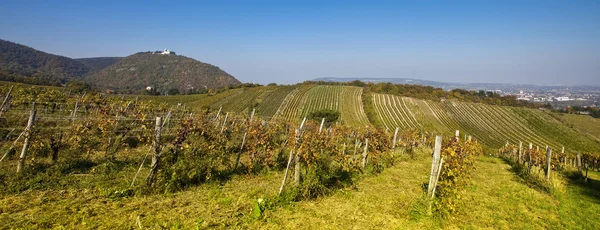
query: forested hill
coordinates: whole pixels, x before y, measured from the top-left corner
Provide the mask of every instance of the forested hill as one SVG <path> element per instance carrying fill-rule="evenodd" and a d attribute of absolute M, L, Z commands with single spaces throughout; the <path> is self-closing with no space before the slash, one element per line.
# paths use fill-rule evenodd
<path fill-rule="evenodd" d="M 92 58 L 82 58 L 74 59 L 77 61 L 83 64 L 88 68 L 89 72 L 88 74 L 92 74 L 98 72 L 107 67 L 114 64 L 123 58 L 121 57 L 94 57 Z"/>
<path fill-rule="evenodd" d="M 152 52 L 135 53 L 127 57 L 93 75 L 85 79 L 99 89 L 108 89 L 120 92 L 134 93 L 144 90 L 149 86 L 154 90 L 161 93 L 176 90 L 181 93 L 193 93 L 194 91 L 215 88 L 225 87 L 231 85 L 237 85 L 241 83 L 240 81 L 218 67 L 213 65 L 197 61 L 191 58 L 174 54 L 166 55 L 156 54 Z"/>
<path fill-rule="evenodd" d="M 32 78 L 45 82 L 51 82 L 66 81 L 67 79 L 80 78 L 87 74 L 89 70 L 87 66 L 70 58 L 42 52 L 26 46 L 0 39 L 0 74 L 2 80 L 19 81 L 16 78 L 20 79 L 25 78 Z"/>
<path fill-rule="evenodd" d="M 216 66 L 173 53 L 164 55 L 156 52 L 144 52 L 124 57 L 100 57 L 75 59 L 47 53 L 16 43 L 0 39 L 0 81 L 7 81 L 41 85 L 59 85 L 74 80 L 84 81 L 100 90 L 112 90 L 122 93 L 145 93 L 146 87 L 152 87 L 151 93 L 155 94 L 182 93 L 195 93 L 209 89 L 220 88 L 242 84 L 235 78 Z"/>

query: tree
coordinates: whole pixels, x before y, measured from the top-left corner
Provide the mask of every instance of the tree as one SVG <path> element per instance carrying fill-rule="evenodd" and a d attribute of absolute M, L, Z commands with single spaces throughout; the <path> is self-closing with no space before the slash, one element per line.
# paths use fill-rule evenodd
<path fill-rule="evenodd" d="M 328 109 L 324 109 L 322 110 L 315 111 L 311 113 L 310 113 L 308 118 L 316 121 L 320 123 L 322 119 L 325 118 L 325 123 L 330 124 L 337 121 L 338 120 L 340 116 L 340 112 L 338 111 Z"/>
<path fill-rule="evenodd" d="M 89 91 L 91 87 L 91 86 L 83 82 L 75 80 L 68 82 L 66 87 L 75 93 L 80 93 L 84 91 Z"/>
<path fill-rule="evenodd" d="M 167 95 L 178 95 L 180 94 L 179 89 L 175 88 L 172 88 L 167 91 Z"/>

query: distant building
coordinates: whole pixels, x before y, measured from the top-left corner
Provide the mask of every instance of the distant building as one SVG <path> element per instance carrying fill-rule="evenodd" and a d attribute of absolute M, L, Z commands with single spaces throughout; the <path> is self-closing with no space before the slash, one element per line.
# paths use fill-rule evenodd
<path fill-rule="evenodd" d="M 155 51 L 154 54 L 170 55 L 175 55 L 177 54 L 173 51 L 171 51 L 167 49 L 166 49 L 162 51 Z"/>
<path fill-rule="evenodd" d="M 556 97 L 555 100 L 560 101 L 570 101 L 573 100 L 568 97 Z"/>

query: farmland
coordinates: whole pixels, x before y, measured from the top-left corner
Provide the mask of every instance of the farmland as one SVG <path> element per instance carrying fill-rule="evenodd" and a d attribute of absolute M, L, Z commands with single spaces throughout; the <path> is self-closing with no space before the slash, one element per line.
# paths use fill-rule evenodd
<path fill-rule="evenodd" d="M 514 143 L 522 142 L 526 144 L 530 143 L 542 147 L 549 146 L 555 149 L 560 149 L 564 146 L 571 151 L 600 151 L 600 145 L 592 139 L 554 118 L 548 112 L 532 109 L 513 107 L 509 107 L 452 101 L 439 102 L 398 97 L 393 95 L 375 94 L 373 99 L 379 119 L 383 121 L 385 128 L 391 129 L 397 127 L 404 130 L 409 129 L 415 129 L 427 131 L 435 131 L 439 133 L 450 133 L 456 130 L 460 130 L 467 135 L 472 135 L 480 140 L 490 147 L 498 148 L 507 142 Z M 407 103 L 408 100 L 415 103 Z"/>
<path fill-rule="evenodd" d="M 288 94 L 281 105 L 276 114 L 277 119 L 296 121 L 301 119 L 314 111 L 325 109 L 337 110 L 341 112 L 341 121 L 345 124 L 356 127 L 361 127 L 368 126 L 369 123 L 362 107 L 361 94 L 362 96 L 362 89 L 358 87 L 343 86 L 303 85 Z"/>
<path fill-rule="evenodd" d="M 387 94 L 373 94 L 371 98 L 376 112 L 376 119 L 380 120 L 384 129 L 393 130 L 397 127 L 401 130 L 418 130 L 422 132 L 451 134 L 458 130 L 467 135 L 472 135 L 492 148 L 498 148 L 507 142 L 529 144 L 543 148 L 548 145 L 554 149 L 560 149 L 564 146 L 567 151 L 584 151 L 595 152 L 600 151 L 598 134 L 593 127 L 595 120 L 590 117 L 588 122 L 591 126 L 582 125 L 581 119 L 570 119 L 575 115 L 565 116 L 535 109 L 489 105 L 477 103 L 470 103 L 453 100 L 435 101 L 396 96 Z M 270 86 L 242 89 L 235 89 L 212 95 L 168 96 L 158 97 L 148 96 L 140 97 L 140 100 L 151 100 L 176 105 L 177 100 L 197 111 L 204 106 L 216 110 L 222 107 L 224 112 L 247 113 L 256 106 L 257 114 L 268 119 L 297 122 L 310 113 L 322 109 L 333 109 L 341 112 L 341 120 L 344 124 L 354 127 L 363 127 L 371 125 L 365 114 L 362 101 L 362 91 L 361 87 L 301 84 L 293 86 Z"/>
<path fill-rule="evenodd" d="M 374 127 L 365 113 L 363 88 L 354 86 L 301 84 L 290 86 L 266 86 L 232 89 L 212 94 L 163 96 L 112 96 L 19 85 L 13 91 L 10 108 L 1 115 L 2 133 L 6 140 L 0 146 L 6 157 L 0 164 L 0 228 L 235 228 L 403 228 L 486 228 L 490 226 L 512 228 L 596 228 L 600 207 L 597 203 L 599 180 L 594 154 L 598 153 L 597 133 L 581 124 L 595 121 L 559 115 L 536 109 L 490 105 L 449 100 L 435 101 L 373 93 L 369 97 L 382 127 Z M 536 152 L 535 168 L 542 168 L 544 146 L 548 145 L 557 151 L 564 146 L 568 155 L 552 154 L 553 170 L 563 186 L 559 196 L 540 189 L 511 170 L 504 160 L 492 156 L 509 141 L 513 146 L 521 141 L 526 145 L 530 142 L 542 149 Z M 444 162 L 432 215 L 428 211 L 423 185 L 430 178 L 431 154 L 435 138 L 422 138 L 442 134 Z M 309 121 L 300 125 L 303 118 L 323 108 L 340 111 L 339 121 L 321 130 L 318 122 Z M 588 182 L 568 178 L 577 168 L 571 165 L 574 152 L 585 152 L 584 158 L 589 164 Z M 22 160 L 16 152 L 29 140 L 30 144 L 28 156 Z M 31 111 L 37 111 L 34 127 L 27 131 L 27 124 Z M 393 140 L 393 131 L 397 126 L 401 131 L 397 140 Z M 6 94 L 10 85 L 0 87 L 0 94 Z M 465 141 L 463 135 L 472 136 L 475 141 Z M 256 109 L 256 117 L 249 119 L 251 110 Z M 454 138 L 454 130 L 460 130 L 460 138 Z M 24 161 L 22 172 L 14 171 Z M 448 197 L 463 197 L 448 203 Z M 560 161 L 570 158 L 569 167 Z"/>

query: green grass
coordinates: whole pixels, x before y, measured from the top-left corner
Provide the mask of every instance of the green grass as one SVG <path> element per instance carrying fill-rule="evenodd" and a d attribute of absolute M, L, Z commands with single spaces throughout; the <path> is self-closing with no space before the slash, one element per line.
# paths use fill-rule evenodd
<path fill-rule="evenodd" d="M 557 119 L 571 127 L 576 129 L 582 133 L 588 135 L 592 138 L 599 142 L 600 142 L 600 119 L 591 117 L 592 116 L 586 115 L 567 114 L 561 113 L 550 113 L 551 116 Z"/>
<path fill-rule="evenodd" d="M 520 229 L 598 229 L 600 216 L 600 173 L 591 172 L 589 182 L 577 181 L 568 183 L 565 194 L 557 197 L 529 186 L 513 173 L 509 165 L 497 158 L 481 157 L 475 164 L 476 170 L 471 183 L 464 192 L 459 211 L 445 219 L 427 215 L 423 186 L 427 181 L 431 164 L 428 149 L 419 150 L 416 159 L 412 160 L 406 157 L 378 175 L 366 175 L 351 187 L 339 190 L 332 195 L 312 200 L 297 202 L 266 210 L 258 219 L 253 213 L 254 202 L 260 198 L 270 199 L 276 195 L 282 178 L 282 172 L 273 171 L 257 175 L 235 176 L 226 181 L 206 183 L 177 193 L 152 195 L 137 195 L 132 197 L 110 198 L 107 194 L 126 189 L 136 169 L 137 164 L 128 164 L 112 177 L 106 177 L 92 172 L 84 175 L 67 175 L 68 186 L 60 189 L 35 189 L 16 194 L 4 194 L 0 196 L 0 228 L 56 228 L 79 229 L 112 228 L 138 228 L 138 220 L 143 228 L 227 228 L 302 229 L 421 229 L 444 228 L 479 229 L 483 228 Z M 142 152 L 130 152 L 120 155 L 120 159 L 141 160 Z"/>

